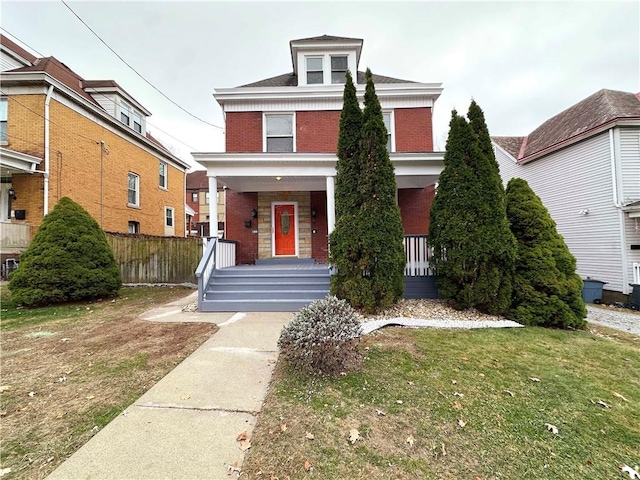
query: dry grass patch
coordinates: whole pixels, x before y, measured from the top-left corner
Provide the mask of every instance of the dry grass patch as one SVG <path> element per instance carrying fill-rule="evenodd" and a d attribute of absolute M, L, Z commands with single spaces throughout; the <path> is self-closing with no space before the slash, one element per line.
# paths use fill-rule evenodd
<path fill-rule="evenodd" d="M 142 312 L 187 295 L 191 291 L 181 288 L 147 288 L 123 289 L 118 299 L 99 302 L 63 305 L 38 309 L 20 309 L 11 303 L 5 285 L 2 292 L 2 387 L 0 410 L 3 437 L 1 454 L 2 468 L 11 468 L 12 472 L 2 478 L 43 478 L 105 425 L 177 365 L 215 332 L 218 327 L 210 324 L 162 324 L 137 319 Z"/>
<path fill-rule="evenodd" d="M 345 479 L 502 479 L 511 478 L 548 479 L 622 478 L 620 466 L 640 464 L 640 337 L 625 334 L 618 339 L 609 331 L 606 338 L 586 332 L 571 332 L 535 328 L 465 331 L 420 330 L 389 328 L 367 337 L 362 346 L 366 358 L 362 371 L 335 378 L 303 376 L 279 362 L 268 398 L 252 439 L 252 447 L 243 466 L 243 477 L 250 479 Z M 545 423 L 558 427 L 558 435 L 551 433 Z M 349 435 L 356 429 L 359 439 L 350 442 Z"/>

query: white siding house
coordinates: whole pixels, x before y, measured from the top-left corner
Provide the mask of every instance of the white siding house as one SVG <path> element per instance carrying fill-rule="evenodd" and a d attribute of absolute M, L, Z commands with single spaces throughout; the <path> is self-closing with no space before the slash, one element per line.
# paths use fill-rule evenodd
<path fill-rule="evenodd" d="M 581 277 L 606 281 L 605 289 L 627 294 L 631 292 L 630 284 L 640 282 L 640 278 L 634 278 L 634 264 L 640 265 L 640 99 L 631 93 L 602 90 L 545 122 L 527 137 L 492 137 L 504 184 L 514 177 L 525 179 L 547 208 L 577 261 L 577 269 Z"/>

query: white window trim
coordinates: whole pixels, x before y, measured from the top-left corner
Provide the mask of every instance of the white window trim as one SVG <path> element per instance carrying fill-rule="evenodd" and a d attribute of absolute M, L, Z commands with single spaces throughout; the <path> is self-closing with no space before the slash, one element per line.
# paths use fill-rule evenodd
<path fill-rule="evenodd" d="M 388 110 L 384 109 L 382 112 L 384 116 L 384 114 L 389 114 L 390 118 L 389 125 L 390 123 L 390 132 L 388 132 L 391 136 L 391 149 L 388 153 L 396 152 L 395 129 L 395 119 L 394 110 Z"/>
<path fill-rule="evenodd" d="M 133 234 L 139 234 L 140 232 L 140 222 L 132 220 L 129 220 L 128 223 L 128 233 Z M 134 227 L 134 230 L 138 230 L 133 232 L 132 232 L 130 227 Z"/>
<path fill-rule="evenodd" d="M 168 190 L 168 166 L 167 162 L 159 161 L 159 168 L 161 166 L 160 165 L 164 165 L 164 185 L 160 183 L 160 173 L 158 169 L 159 188 L 160 188 L 164 190 Z"/>
<path fill-rule="evenodd" d="M 118 113 L 117 119 L 120 123 L 127 126 L 136 133 L 144 136 L 146 132 L 146 118 L 144 114 L 125 101 L 119 98 Z M 134 127 L 134 115 L 140 118 L 141 132 L 137 132 Z M 123 122 L 121 117 L 122 111 L 126 111 L 129 119 L 128 123 Z"/>
<path fill-rule="evenodd" d="M 299 226 L 298 203 L 297 201 L 272 201 L 271 204 L 271 235 L 272 257 L 291 257 L 288 255 L 276 255 L 275 234 L 275 205 L 294 205 L 294 212 L 295 234 L 295 252 L 293 256 L 299 256 L 300 252 L 299 239 Z"/>
<path fill-rule="evenodd" d="M 267 153 L 267 116 L 274 115 L 292 115 L 292 126 L 293 144 L 293 148 L 291 153 L 296 153 L 296 111 L 279 111 L 277 112 L 271 112 L 263 113 L 262 131 L 263 133 L 263 153 Z"/>
<path fill-rule="evenodd" d="M 128 172 L 127 181 L 127 205 L 131 207 L 140 208 L 140 176 L 134 172 Z M 129 203 L 129 178 L 133 175 L 136 179 L 136 184 L 135 197 L 136 195 L 135 203 Z"/>
<path fill-rule="evenodd" d="M 176 218 L 175 215 L 175 207 L 165 206 L 164 209 L 164 218 L 165 228 L 174 229 L 175 229 Z M 170 210 L 171 211 L 171 215 L 172 225 L 168 225 L 167 219 L 169 218 L 167 214 Z"/>
<path fill-rule="evenodd" d="M 331 57 L 346 56 L 348 69 L 352 74 L 354 84 L 358 86 L 357 79 L 356 52 L 353 50 L 344 49 L 346 50 L 338 50 L 325 53 L 298 52 L 298 86 L 305 86 L 309 85 L 311 88 L 320 86 L 322 84 L 307 84 L 306 57 L 323 57 L 323 86 L 338 85 L 345 85 L 343 84 L 331 84 Z"/>
<path fill-rule="evenodd" d="M 304 64 L 305 68 L 305 73 L 304 71 L 305 79 L 305 83 L 308 85 L 324 85 L 326 76 L 325 75 L 325 55 L 306 55 Z M 322 64 L 322 70 L 318 71 L 322 73 L 322 82 L 318 83 L 308 84 L 308 72 L 309 74 L 308 65 L 308 59 L 317 59 L 321 60 Z M 316 69 L 311 72 L 318 72 Z"/>
<path fill-rule="evenodd" d="M 0 117 L 0 122 L 4 122 L 5 126 L 5 134 L 6 138 L 2 139 L 0 139 L 0 145 L 7 145 L 9 144 L 8 137 L 8 97 L 4 96 L 0 98 L 0 102 L 4 102 L 6 106 L 5 110 L 6 112 L 6 118 L 2 119 Z"/>
<path fill-rule="evenodd" d="M 329 55 L 329 79 L 328 84 L 335 85 L 345 85 L 346 83 L 346 71 L 349 71 L 349 55 L 347 54 L 335 54 L 335 53 Z M 347 61 L 347 67 L 345 71 L 345 82 L 339 83 L 333 83 L 333 71 L 331 63 L 333 63 L 331 61 L 334 57 L 336 58 L 341 57 L 339 58 L 346 57 Z"/>

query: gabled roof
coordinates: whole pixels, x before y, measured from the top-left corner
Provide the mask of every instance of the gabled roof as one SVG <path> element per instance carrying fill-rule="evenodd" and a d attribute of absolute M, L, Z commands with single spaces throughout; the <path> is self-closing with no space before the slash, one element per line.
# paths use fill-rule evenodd
<path fill-rule="evenodd" d="M 36 58 L 31 66 L 23 67 L 7 71 L 10 73 L 35 72 L 43 72 L 48 74 L 70 88 L 94 105 L 102 108 L 96 100 L 83 89 L 83 83 L 85 80 L 63 63 L 58 60 L 54 57 L 46 57 L 44 58 Z"/>
<path fill-rule="evenodd" d="M 355 41 L 362 42 L 363 39 L 347 37 L 333 36 L 324 34 L 324 35 L 318 36 L 300 39 L 293 40 L 289 43 L 306 42 L 316 42 L 314 41 L 323 42 L 327 41 L 338 42 L 350 42 Z"/>
<path fill-rule="evenodd" d="M 9 50 L 31 63 L 34 63 L 37 57 L 27 51 L 5 36 L 0 33 L 0 44 L 4 46 Z"/>
<path fill-rule="evenodd" d="M 530 157 L 557 146 L 557 147 L 577 137 L 586 135 L 602 126 L 620 119 L 640 119 L 640 98 L 634 93 L 602 89 L 551 118 L 543 123 L 526 137 L 492 137 L 493 141 L 519 160 L 525 160 Z M 520 146 L 516 145 L 520 138 Z"/>
<path fill-rule="evenodd" d="M 197 190 L 208 189 L 208 179 L 206 170 L 197 170 L 187 174 L 186 183 L 186 188 L 189 190 Z"/>
<path fill-rule="evenodd" d="M 237 88 L 252 87 L 294 87 L 298 85 L 298 76 L 291 72 L 244 85 Z M 382 75 L 372 74 L 372 78 L 375 84 L 407 83 L 418 83 L 413 81 L 384 76 Z M 357 73 L 357 84 L 366 84 L 365 72 L 359 71 Z"/>

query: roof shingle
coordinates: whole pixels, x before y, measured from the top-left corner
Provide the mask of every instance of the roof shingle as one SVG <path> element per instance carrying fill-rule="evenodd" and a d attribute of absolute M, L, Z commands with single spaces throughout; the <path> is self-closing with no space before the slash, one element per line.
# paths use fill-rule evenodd
<path fill-rule="evenodd" d="M 239 86 L 238 88 L 253 87 L 294 87 L 298 85 L 298 77 L 292 72 L 290 73 L 284 74 L 272 77 L 255 82 Z M 413 81 L 406 80 L 374 74 L 372 74 L 372 78 L 375 84 L 409 83 L 417 83 Z M 359 71 L 357 73 L 357 80 L 358 84 L 366 84 L 365 72 Z"/>

